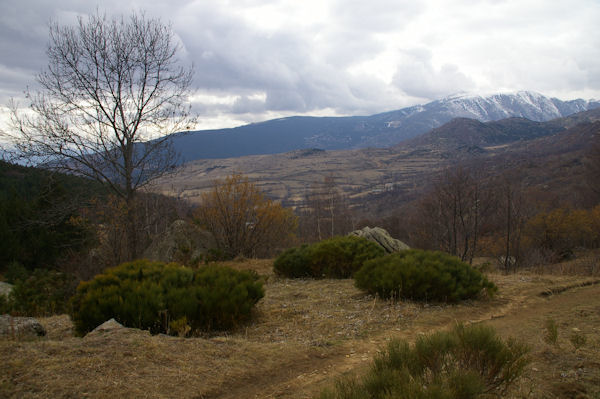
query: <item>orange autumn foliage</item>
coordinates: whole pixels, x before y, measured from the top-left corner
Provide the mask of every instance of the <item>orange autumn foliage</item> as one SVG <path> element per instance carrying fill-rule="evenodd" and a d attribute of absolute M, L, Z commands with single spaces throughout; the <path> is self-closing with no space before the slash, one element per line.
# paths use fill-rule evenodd
<path fill-rule="evenodd" d="M 279 249 L 286 246 L 294 237 L 297 227 L 297 219 L 291 210 L 285 208 L 264 196 L 260 190 L 244 176 L 240 174 L 234 174 L 222 180 L 215 181 L 212 190 L 202 195 L 201 204 L 195 212 L 195 220 L 200 226 L 213 233 L 218 246 L 227 256 L 232 258 L 237 256 L 256 257 L 271 256 Z"/>

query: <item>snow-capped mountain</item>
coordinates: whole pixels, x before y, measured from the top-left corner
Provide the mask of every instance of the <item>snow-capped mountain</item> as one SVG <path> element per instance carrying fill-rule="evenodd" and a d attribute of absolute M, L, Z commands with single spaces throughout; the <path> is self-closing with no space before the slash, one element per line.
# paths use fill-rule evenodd
<path fill-rule="evenodd" d="M 580 99 L 567 101 L 547 97 L 535 92 L 522 91 L 514 94 L 498 94 L 487 96 L 452 96 L 423 105 L 376 115 L 370 117 L 382 122 L 391 129 L 387 132 L 383 131 L 378 135 L 368 138 L 362 146 L 388 146 L 419 135 L 439 126 L 456 118 L 467 118 L 474 119 L 484 122 L 493 121 L 513 117 L 520 117 L 539 122 L 547 121 L 595 108 L 600 107 L 600 103 L 595 101 L 588 101 Z"/>
<path fill-rule="evenodd" d="M 440 105 L 445 105 L 452 114 L 464 117 L 469 117 L 483 121 L 497 120 L 510 117 L 521 117 L 535 121 L 544 121 L 569 115 L 589 109 L 590 102 L 583 100 L 562 101 L 555 98 L 549 98 L 534 92 L 521 91 L 514 94 L 498 94 L 485 97 L 478 96 L 449 98 L 439 101 Z"/>
<path fill-rule="evenodd" d="M 511 117 L 520 117 L 540 122 L 570 115 L 574 113 L 600 107 L 600 102 L 581 100 L 564 101 L 544 96 L 538 93 L 524 91 L 513 94 L 498 94 L 487 96 L 453 96 L 425 104 L 369 116 L 343 117 L 291 117 L 242 126 L 237 128 L 194 132 L 184 135 L 174 135 L 173 140 L 176 149 L 180 151 L 185 161 L 204 158 L 226 158 L 247 155 L 280 153 L 305 148 L 316 148 L 328 150 L 373 147 L 387 147 L 427 132 L 456 118 L 471 118 L 484 122 L 498 120 Z"/>

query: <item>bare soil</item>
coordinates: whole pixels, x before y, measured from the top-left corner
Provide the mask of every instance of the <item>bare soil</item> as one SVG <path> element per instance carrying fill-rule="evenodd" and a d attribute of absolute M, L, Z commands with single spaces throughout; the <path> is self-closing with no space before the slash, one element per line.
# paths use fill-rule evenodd
<path fill-rule="evenodd" d="M 532 361 L 519 385 L 511 393 L 512 397 L 543 398 L 599 398 L 600 393 L 600 280 L 596 277 L 527 274 L 523 273 L 507 275 L 491 274 L 490 278 L 499 286 L 498 295 L 492 299 L 447 305 L 381 301 L 356 289 L 351 280 L 287 280 L 273 275 L 271 261 L 232 262 L 230 266 L 256 269 L 265 279 L 266 296 L 258 304 L 253 322 L 240 328 L 233 333 L 191 338 L 182 338 L 158 335 L 135 329 L 125 329 L 78 338 L 73 336 L 69 317 L 64 315 L 41 319 L 48 332 L 45 338 L 29 341 L 0 340 L 0 397 L 39 398 L 66 398 L 75 397 L 112 398 L 121 397 L 156 398 L 308 398 L 317 396 L 323 388 L 331 386 L 337 378 L 348 373 L 362 373 L 368 366 L 373 356 L 391 338 L 415 339 L 418 335 L 452 327 L 457 322 L 491 324 L 504 337 L 514 337 L 530 344 Z M 557 344 L 545 342 L 545 324 L 550 318 L 559 326 Z M 577 348 L 572 341 L 574 334 L 583 337 L 584 343 Z"/>

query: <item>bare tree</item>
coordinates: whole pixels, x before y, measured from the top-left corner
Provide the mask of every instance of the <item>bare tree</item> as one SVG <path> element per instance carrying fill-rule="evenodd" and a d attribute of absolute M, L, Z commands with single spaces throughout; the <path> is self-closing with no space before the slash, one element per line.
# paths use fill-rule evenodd
<path fill-rule="evenodd" d="M 499 225 L 503 235 L 503 253 L 500 259 L 505 272 L 508 273 L 512 268 L 515 272 L 521 259 L 521 249 L 522 233 L 525 222 L 527 219 L 526 200 L 523 184 L 523 179 L 519 172 L 506 172 L 498 178 L 495 184 L 497 195 L 497 215 L 500 219 Z"/>
<path fill-rule="evenodd" d="M 178 162 L 167 134 L 188 129 L 194 121 L 190 114 L 188 99 L 193 72 L 191 68 L 181 67 L 178 57 L 179 47 L 170 28 L 156 19 L 149 19 L 143 13 L 111 18 L 98 14 L 84 18 L 80 17 L 76 26 L 60 26 L 55 23 L 50 25 L 47 68 L 36 77 L 41 90 L 34 93 L 26 91 L 32 112 L 22 113 L 12 103 L 12 130 L 1 134 L 15 147 L 17 156 L 43 166 L 86 176 L 107 184 L 114 193 L 125 201 L 127 210 L 127 238 L 130 258 L 135 257 L 140 249 L 136 235 L 134 201 L 138 190 L 152 180 L 173 169 Z"/>
<path fill-rule="evenodd" d="M 472 172 L 462 166 L 444 170 L 435 183 L 431 191 L 418 202 L 417 206 L 416 239 L 434 249 L 439 249 L 459 257 L 464 261 L 472 262 L 473 258 L 477 252 L 483 220 L 488 212 L 490 196 L 488 190 L 484 188 L 480 179 Z"/>
<path fill-rule="evenodd" d="M 346 200 L 340 190 L 333 175 L 329 175 L 324 177 L 322 181 L 313 182 L 310 191 L 307 192 L 304 212 L 303 216 L 306 234 L 311 239 L 320 240 L 338 235 L 345 234 L 354 229 L 354 222 L 353 217 Z"/>

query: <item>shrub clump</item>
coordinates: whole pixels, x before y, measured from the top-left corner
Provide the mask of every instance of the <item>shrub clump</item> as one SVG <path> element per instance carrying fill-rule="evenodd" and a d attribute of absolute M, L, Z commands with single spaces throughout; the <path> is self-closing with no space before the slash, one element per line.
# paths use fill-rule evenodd
<path fill-rule="evenodd" d="M 26 271 L 17 275 L 10 274 L 10 282 L 14 284 L 13 288 L 7 296 L 0 295 L 2 297 L 0 301 L 0 313 L 9 313 L 14 316 L 23 316 L 40 317 L 65 313 L 69 311 L 69 300 L 75 292 L 75 288 L 77 283 L 75 277 L 69 274 L 53 270 L 43 269 L 36 269 L 32 272 Z"/>
<path fill-rule="evenodd" d="M 275 272 L 286 277 L 295 278 L 309 277 L 318 278 L 350 278 L 362 266 L 365 261 L 384 255 L 384 251 L 380 246 L 361 237 L 346 236 L 344 237 L 335 237 L 313 244 L 289 249 L 284 252 L 275 260 L 274 265 Z"/>
<path fill-rule="evenodd" d="M 353 377 L 338 381 L 335 390 L 325 391 L 321 394 L 321 399 L 332 399 L 425 398 L 464 399 L 475 398 L 487 394 L 504 396 L 513 383 L 520 377 L 524 369 L 530 361 L 527 355 L 529 350 L 525 345 L 512 340 L 504 342 L 497 336 L 493 328 L 481 325 L 469 326 L 458 325 L 452 331 L 436 333 L 418 338 L 413 346 L 402 340 L 391 340 L 387 349 L 376 357 L 368 373 L 360 381 Z"/>
<path fill-rule="evenodd" d="M 478 271 L 456 257 L 440 252 L 411 249 L 368 261 L 364 265 L 355 275 L 355 285 L 359 288 L 378 295 L 383 298 L 400 298 L 416 300 L 451 302 L 477 297 L 484 289 L 490 297 L 498 288 Z"/>
<path fill-rule="evenodd" d="M 147 260 L 137 260 L 109 269 L 88 282 L 82 282 L 72 300 L 73 308 L 72 318 L 77 332 L 84 335 L 105 321 L 114 318 L 120 323 L 128 327 L 147 329 L 154 333 L 169 333 L 194 332 L 214 330 L 227 330 L 250 318 L 253 306 L 264 296 L 264 290 L 257 274 L 249 271 L 240 271 L 220 266 L 209 266 L 197 269 L 193 269 L 173 263 L 152 262 Z M 170 328 L 171 323 L 175 325 L 175 329 Z"/>

